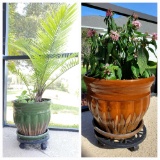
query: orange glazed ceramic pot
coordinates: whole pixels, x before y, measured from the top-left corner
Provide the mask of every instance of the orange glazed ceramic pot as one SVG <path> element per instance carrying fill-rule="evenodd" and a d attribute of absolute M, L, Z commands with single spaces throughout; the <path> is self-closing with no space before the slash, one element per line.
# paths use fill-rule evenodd
<path fill-rule="evenodd" d="M 86 84 L 87 88 L 87 103 L 90 110 L 95 120 L 98 124 L 99 128 L 96 127 L 97 131 L 103 135 L 107 137 L 119 139 L 123 139 L 128 138 L 134 135 L 130 133 L 138 132 L 143 126 L 143 117 L 147 110 L 149 106 L 150 100 L 150 92 L 152 84 L 155 78 L 153 77 L 139 79 L 129 80 L 112 80 L 98 79 L 90 77 L 84 76 L 84 80 Z M 137 131 L 137 126 L 139 128 Z M 118 135 L 116 136 L 113 135 Z"/>

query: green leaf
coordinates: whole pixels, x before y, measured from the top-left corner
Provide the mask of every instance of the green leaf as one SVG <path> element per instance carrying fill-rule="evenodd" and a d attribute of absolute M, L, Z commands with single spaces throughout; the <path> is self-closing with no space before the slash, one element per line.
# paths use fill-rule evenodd
<path fill-rule="evenodd" d="M 116 25 L 114 20 L 113 17 L 111 22 L 112 30 L 116 30 Z"/>
<path fill-rule="evenodd" d="M 152 40 L 151 44 L 152 43 L 154 46 L 156 50 L 157 48 L 157 44 L 155 40 Z"/>
<path fill-rule="evenodd" d="M 110 42 L 107 44 L 108 46 L 107 50 L 108 54 L 111 54 L 111 52 L 113 48 L 113 43 Z"/>
<path fill-rule="evenodd" d="M 22 95 L 26 95 L 27 91 L 25 90 L 20 94 Z"/>
<path fill-rule="evenodd" d="M 155 51 L 150 47 L 147 48 L 153 53 L 155 53 Z"/>
<path fill-rule="evenodd" d="M 148 70 L 145 70 L 142 75 L 142 77 L 147 78 L 150 76 L 148 72 L 146 71 Z"/>
<path fill-rule="evenodd" d="M 143 50 L 146 56 L 148 62 L 149 56 L 149 54 L 147 49 L 145 47 L 144 50 Z"/>
<path fill-rule="evenodd" d="M 139 67 L 140 72 L 141 76 L 147 67 L 148 67 L 147 62 L 147 57 L 145 53 L 143 48 L 139 48 L 138 51 L 137 63 Z"/>
<path fill-rule="evenodd" d="M 148 66 L 156 66 L 157 64 L 157 62 L 152 61 L 148 61 Z"/>
<path fill-rule="evenodd" d="M 157 55 L 156 55 L 154 50 L 150 47 L 147 48 L 153 53 L 156 58 L 157 58 Z"/>
<path fill-rule="evenodd" d="M 105 17 L 104 21 L 106 24 L 107 26 L 108 22 L 108 18 L 110 17 Z"/>
<path fill-rule="evenodd" d="M 19 103 L 27 103 L 27 101 L 23 99 L 19 100 Z"/>
<path fill-rule="evenodd" d="M 95 75 L 92 77 L 96 77 L 94 78 L 101 76 L 101 71 L 100 73 L 99 69 L 95 69 L 93 74 Z"/>
<path fill-rule="evenodd" d="M 139 75 L 139 69 L 134 66 L 131 66 L 131 69 L 133 74 L 137 79 Z"/>
<path fill-rule="evenodd" d="M 142 36 L 143 34 L 141 32 L 135 31 L 134 33 L 138 35 L 138 36 Z"/>
<path fill-rule="evenodd" d="M 129 55 L 128 57 L 127 55 L 127 61 L 130 61 L 134 59 L 134 56 L 133 55 Z"/>
<path fill-rule="evenodd" d="M 100 66 L 99 68 L 103 69 L 105 66 L 103 63 L 100 63 L 99 67 Z"/>
<path fill-rule="evenodd" d="M 133 53 L 135 49 L 135 46 L 129 46 L 128 51 L 129 53 Z"/>
<path fill-rule="evenodd" d="M 147 69 L 147 71 L 149 75 L 149 77 L 152 76 L 152 73 L 150 69 Z"/>
<path fill-rule="evenodd" d="M 119 46 L 121 52 L 123 49 L 122 43 L 119 39 L 119 41 L 117 41 L 118 46 Z"/>
<path fill-rule="evenodd" d="M 116 74 L 112 74 L 110 75 L 106 75 L 106 79 L 111 80 L 116 80 L 117 79 L 115 75 Z"/>
<path fill-rule="evenodd" d="M 120 79 L 122 78 L 122 70 L 119 68 L 118 67 L 116 74 L 119 80 Z"/>
<path fill-rule="evenodd" d="M 118 70 L 119 67 L 117 66 L 112 66 L 113 71 L 114 70 Z"/>

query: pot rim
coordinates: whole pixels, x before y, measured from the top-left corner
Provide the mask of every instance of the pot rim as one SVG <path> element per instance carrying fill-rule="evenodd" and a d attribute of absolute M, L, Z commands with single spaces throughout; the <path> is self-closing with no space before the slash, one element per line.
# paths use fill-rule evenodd
<path fill-rule="evenodd" d="M 120 80 L 120 79 L 113 80 L 103 79 L 91 77 L 89 77 L 85 75 L 84 76 L 85 78 L 89 78 L 94 80 L 101 81 L 115 82 L 117 81 L 122 82 L 134 82 L 138 81 L 136 82 L 141 81 L 146 81 L 147 79 L 150 80 L 154 80 L 155 78 L 155 76 L 154 75 L 147 78 L 143 78 L 131 79 L 124 79 Z"/>
<path fill-rule="evenodd" d="M 88 83 L 88 85 L 95 85 L 97 88 L 97 85 L 106 86 L 115 85 L 116 87 L 121 86 L 121 87 L 125 85 L 130 86 L 132 86 L 132 84 L 135 85 L 142 86 L 149 85 L 149 84 L 154 82 L 155 81 L 155 77 L 153 76 L 147 78 L 143 78 L 128 80 L 109 80 L 96 78 L 84 76 L 84 79 L 85 83 Z"/>
<path fill-rule="evenodd" d="M 28 104 L 39 103 L 51 102 L 51 99 L 47 98 L 43 98 L 41 99 L 45 101 L 39 102 L 35 102 L 29 103 L 21 102 L 17 102 L 20 100 L 17 99 L 10 102 L 15 103 L 24 104 Z M 26 99 L 24 100 L 28 100 L 30 99 Z"/>

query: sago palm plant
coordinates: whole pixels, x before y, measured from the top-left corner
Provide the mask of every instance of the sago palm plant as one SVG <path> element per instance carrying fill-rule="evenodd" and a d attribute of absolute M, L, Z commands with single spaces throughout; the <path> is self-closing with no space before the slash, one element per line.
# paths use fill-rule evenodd
<path fill-rule="evenodd" d="M 45 19 L 41 20 L 41 24 L 37 31 L 36 38 L 28 40 L 24 39 L 19 39 L 14 42 L 9 42 L 9 46 L 15 47 L 15 48 L 29 56 L 33 70 L 32 71 L 31 78 L 28 78 L 28 75 L 23 74 L 23 72 L 16 65 L 13 61 L 9 62 L 8 65 L 9 70 L 14 74 L 18 75 L 23 81 L 27 88 L 28 93 L 28 97 L 31 101 L 40 102 L 42 101 L 42 96 L 45 90 L 59 77 L 67 71 L 73 67 L 78 64 L 78 53 L 73 53 L 69 55 L 61 54 L 65 52 L 65 48 L 69 32 L 74 21 L 76 17 L 76 4 L 70 5 L 65 4 L 60 6 L 59 10 L 55 13 L 54 11 L 48 13 Z M 33 80 L 33 89 L 30 88 L 30 84 L 29 79 Z M 23 94 L 25 93 L 27 92 L 23 92 Z"/>

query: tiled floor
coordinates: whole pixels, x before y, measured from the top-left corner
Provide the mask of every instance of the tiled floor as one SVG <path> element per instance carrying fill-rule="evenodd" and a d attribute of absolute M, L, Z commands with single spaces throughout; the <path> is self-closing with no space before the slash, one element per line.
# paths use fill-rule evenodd
<path fill-rule="evenodd" d="M 80 137 L 79 132 L 63 131 L 58 131 L 50 130 L 49 133 L 50 137 L 47 144 L 47 149 L 45 150 L 41 150 L 40 145 L 27 145 L 25 149 L 23 149 L 19 148 L 19 143 L 16 138 L 16 128 L 6 127 L 4 127 L 3 130 L 3 157 L 80 157 L 81 153 L 80 152 Z"/>

